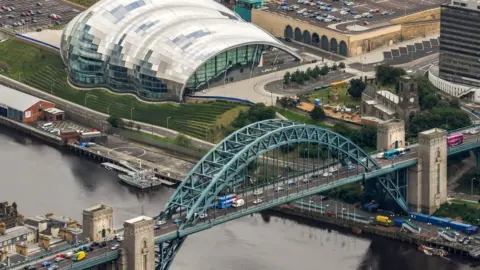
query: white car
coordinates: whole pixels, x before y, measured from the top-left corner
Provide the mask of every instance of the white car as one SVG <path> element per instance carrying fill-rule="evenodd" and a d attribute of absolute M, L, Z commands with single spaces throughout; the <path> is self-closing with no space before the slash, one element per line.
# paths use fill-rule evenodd
<path fill-rule="evenodd" d="M 203 213 L 199 215 L 199 218 L 202 219 L 207 217 L 208 216 L 207 213 Z"/>
<path fill-rule="evenodd" d="M 328 177 L 334 175 L 330 172 L 325 172 L 323 175 L 323 177 Z"/>
<path fill-rule="evenodd" d="M 363 17 L 360 15 L 356 15 L 352 18 L 356 19 L 360 19 Z"/>
<path fill-rule="evenodd" d="M 303 183 L 307 183 L 310 181 L 308 180 L 310 179 L 306 178 L 302 180 Z"/>
<path fill-rule="evenodd" d="M 349 14 L 347 11 L 344 10 L 340 11 L 341 16 L 342 15 L 346 15 Z"/>
<path fill-rule="evenodd" d="M 281 191 L 285 189 L 282 187 L 276 187 L 275 190 L 276 192 L 280 192 Z"/>
<path fill-rule="evenodd" d="M 253 203 L 254 204 L 258 204 L 262 203 L 262 199 L 259 198 L 259 199 L 254 200 Z"/>
<path fill-rule="evenodd" d="M 157 226 L 161 226 L 167 223 L 166 222 L 165 220 L 160 220 L 156 222 Z"/>
<path fill-rule="evenodd" d="M 118 244 L 114 244 L 111 248 L 111 250 L 116 250 L 121 246 Z"/>
<path fill-rule="evenodd" d="M 263 194 L 263 191 L 261 190 L 255 190 L 253 194 L 256 196 Z"/>

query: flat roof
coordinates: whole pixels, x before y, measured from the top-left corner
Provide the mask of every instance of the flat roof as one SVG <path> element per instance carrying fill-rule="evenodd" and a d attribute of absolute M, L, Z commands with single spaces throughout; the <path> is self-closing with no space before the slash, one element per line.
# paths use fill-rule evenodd
<path fill-rule="evenodd" d="M 133 224 L 137 223 L 141 221 L 150 220 L 152 220 L 152 218 L 147 216 L 141 216 L 125 221 L 126 223 Z"/>
<path fill-rule="evenodd" d="M 395 111 L 389 108 L 382 104 L 377 104 L 375 105 L 374 106 L 374 107 L 389 115 L 394 115 L 395 113 Z"/>
<path fill-rule="evenodd" d="M 85 211 L 91 211 L 103 209 L 106 209 L 106 206 L 101 204 L 97 205 L 96 205 L 89 208 L 86 208 Z"/>
<path fill-rule="evenodd" d="M 10 228 L 6 230 L 6 234 L 4 235 L 0 235 L 0 242 L 6 241 L 11 239 L 36 231 L 26 226 L 15 226 L 17 227 Z"/>
<path fill-rule="evenodd" d="M 6 107 L 14 109 L 18 111 L 24 111 L 40 101 L 46 101 L 30 95 L 24 93 L 5 86 L 0 84 L 0 105 L 5 105 Z"/>

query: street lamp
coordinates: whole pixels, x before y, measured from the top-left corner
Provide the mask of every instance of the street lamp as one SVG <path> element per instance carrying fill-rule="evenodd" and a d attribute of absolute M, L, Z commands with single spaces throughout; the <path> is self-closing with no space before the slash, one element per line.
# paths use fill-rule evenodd
<path fill-rule="evenodd" d="M 51 86 L 50 90 L 52 91 L 50 91 L 52 95 L 53 93 L 53 86 L 55 86 L 55 83 L 52 83 Z"/>
<path fill-rule="evenodd" d="M 90 97 L 94 97 L 96 96 L 87 94 L 85 97 L 84 102 L 84 106 L 87 107 L 87 98 Z"/>
<path fill-rule="evenodd" d="M 167 129 L 169 129 L 169 119 L 172 117 L 168 116 L 166 119 L 167 123 Z"/>
<path fill-rule="evenodd" d="M 133 121 L 133 110 L 135 110 L 135 108 L 131 108 L 131 121 Z"/>
<path fill-rule="evenodd" d="M 475 179 L 476 181 L 476 178 L 472 178 L 471 181 L 471 194 L 473 197 L 473 183 Z"/>

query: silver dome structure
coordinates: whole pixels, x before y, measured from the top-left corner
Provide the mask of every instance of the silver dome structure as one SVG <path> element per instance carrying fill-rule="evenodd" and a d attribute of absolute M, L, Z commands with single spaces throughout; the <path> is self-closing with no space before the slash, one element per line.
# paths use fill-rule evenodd
<path fill-rule="evenodd" d="M 142 99 L 154 101 L 167 100 L 180 101 L 185 91 L 196 91 L 217 80 L 224 80 L 226 74 L 232 71 L 238 71 L 252 67 L 255 63 L 259 63 L 263 52 L 276 47 L 300 60 L 298 55 L 265 31 L 241 19 L 238 15 L 217 2 L 210 0 L 104 0 L 97 3 L 73 19 L 63 31 L 61 43 L 61 53 L 63 61 L 68 68 L 70 82 L 81 87 L 106 87 L 116 92 L 137 94 Z"/>

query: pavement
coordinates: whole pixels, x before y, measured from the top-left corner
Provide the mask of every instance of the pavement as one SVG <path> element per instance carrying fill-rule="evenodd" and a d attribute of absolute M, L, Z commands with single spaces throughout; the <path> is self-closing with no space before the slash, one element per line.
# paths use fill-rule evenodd
<path fill-rule="evenodd" d="M 9 7 L 14 7 L 15 10 L 9 11 L 5 9 L 1 12 L 0 25 L 1 27 L 10 28 L 18 32 L 26 32 L 50 25 L 60 25 L 68 23 L 73 18 L 84 10 L 84 8 L 74 5 L 65 1 L 59 0 L 36 1 L 30 0 L 2 0 L 0 3 L 0 7 L 4 6 Z M 50 19 L 49 15 L 53 13 L 60 16 L 59 22 Z M 13 26 L 13 22 L 21 22 L 22 19 L 26 21 L 23 26 Z M 24 14 L 30 11 L 30 10 L 34 12 L 33 16 L 22 16 L 22 12 Z"/>
<path fill-rule="evenodd" d="M 336 82 L 347 80 L 354 77 L 355 75 L 350 73 L 344 72 L 341 70 L 331 71 L 331 72 L 325 76 L 321 76 L 317 79 L 315 81 L 311 80 L 303 86 L 299 87 L 284 87 L 283 79 L 267 83 L 265 86 L 265 91 L 271 92 L 275 94 L 286 95 L 297 95 L 305 93 L 312 92 L 315 87 L 326 85 L 331 83 Z"/>

